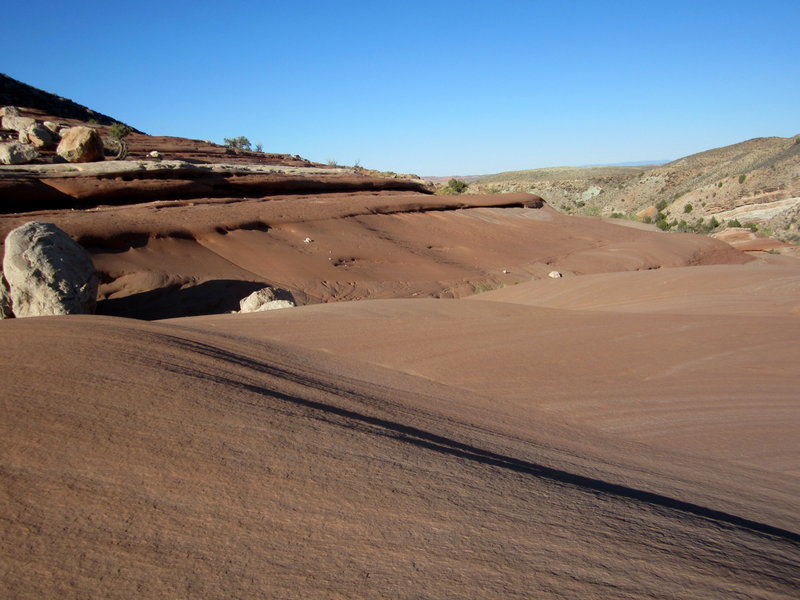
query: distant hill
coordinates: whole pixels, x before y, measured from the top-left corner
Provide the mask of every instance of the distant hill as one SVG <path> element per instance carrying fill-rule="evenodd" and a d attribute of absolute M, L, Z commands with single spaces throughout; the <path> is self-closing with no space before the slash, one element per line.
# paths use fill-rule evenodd
<path fill-rule="evenodd" d="M 787 138 L 778 137 L 758 138 L 684 157 L 662 165 L 576 167 L 565 167 L 506 172 L 482 177 L 470 183 L 468 193 L 528 192 L 538 194 L 554 207 L 570 214 L 624 217 L 651 220 L 666 229 L 707 230 L 715 223 L 751 224 L 767 232 L 791 241 L 800 242 L 800 135 Z"/>
<path fill-rule="evenodd" d="M 122 121 L 90 109 L 73 101 L 39 89 L 14 79 L 0 72 L 0 107 L 9 105 L 39 110 L 55 117 L 85 121 L 92 120 L 102 125 L 111 125 L 116 122 L 122 123 Z M 143 133 L 132 127 L 131 127 L 134 132 Z"/>

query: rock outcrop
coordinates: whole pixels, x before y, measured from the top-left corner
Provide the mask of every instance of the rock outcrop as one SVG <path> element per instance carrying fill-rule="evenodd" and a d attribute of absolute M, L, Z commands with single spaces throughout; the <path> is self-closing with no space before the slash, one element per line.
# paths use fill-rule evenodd
<path fill-rule="evenodd" d="M 287 291 L 270 287 L 266 287 L 251 294 L 240 301 L 240 312 L 245 313 L 258 312 L 286 308 L 290 308 L 295 306 L 294 300 L 291 294 Z"/>
<path fill-rule="evenodd" d="M 0 163 L 4 164 L 13 165 L 29 163 L 38 156 L 37 150 L 31 145 L 18 142 L 13 142 L 9 143 L 0 143 Z"/>
<path fill-rule="evenodd" d="M 98 280 L 90 255 L 84 248 L 75 242 L 63 231 L 51 223 L 30 222 L 11 231 L 6 238 L 3 271 L 8 284 L 10 301 L 14 316 L 20 317 L 93 313 L 95 309 Z"/>
<path fill-rule="evenodd" d="M 89 127 L 81 126 L 69 128 L 61 134 L 62 138 L 57 148 L 58 155 L 70 162 L 94 162 L 104 160 L 104 146 L 101 138 L 97 131 Z"/>

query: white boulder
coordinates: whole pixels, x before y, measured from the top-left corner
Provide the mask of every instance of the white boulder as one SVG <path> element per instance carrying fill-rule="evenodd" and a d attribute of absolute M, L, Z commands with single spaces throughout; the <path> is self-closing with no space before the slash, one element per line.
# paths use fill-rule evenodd
<path fill-rule="evenodd" d="M 84 248 L 75 242 L 63 231 L 51 223 L 30 222 L 11 231 L 6 237 L 3 270 L 8 286 L 13 316 L 22 317 L 92 313 L 95 309 L 98 280 L 90 255 Z"/>
<path fill-rule="evenodd" d="M 562 276 L 562 274 L 560 272 L 556 271 L 552 271 L 547 275 L 551 278 L 555 278 L 554 279 L 563 277 Z"/>
<path fill-rule="evenodd" d="M 270 287 L 266 287 L 256 291 L 240 301 L 240 313 L 247 313 L 295 307 L 295 304 L 290 293 L 284 290 L 277 289 Z"/>

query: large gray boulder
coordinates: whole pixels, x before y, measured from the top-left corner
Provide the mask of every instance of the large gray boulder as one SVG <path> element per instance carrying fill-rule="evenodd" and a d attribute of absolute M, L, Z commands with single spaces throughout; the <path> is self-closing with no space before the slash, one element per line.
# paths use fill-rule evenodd
<path fill-rule="evenodd" d="M 256 291 L 240 301 L 240 312 L 244 313 L 259 312 L 263 311 L 294 307 L 295 305 L 293 298 L 290 292 L 270 287 L 266 287 Z"/>
<path fill-rule="evenodd" d="M 8 130 L 13 130 L 19 132 L 25 131 L 36 123 L 35 119 L 28 117 L 14 116 L 2 116 L 2 128 Z"/>
<path fill-rule="evenodd" d="M 19 164 L 25 164 L 34 160 L 38 155 L 37 150 L 31 145 L 18 142 L 11 142 L 9 143 L 0 143 L 0 163 L 12 165 Z"/>
<path fill-rule="evenodd" d="M 10 292 L 11 306 L 15 317 L 93 313 L 96 306 L 98 279 L 90 256 L 84 248 L 75 242 L 63 231 L 51 223 L 30 222 L 11 231 L 6 237 L 3 270 Z"/>
<path fill-rule="evenodd" d="M 104 147 L 102 139 L 97 131 L 89 127 L 81 126 L 77 126 L 69 128 L 61 133 L 61 139 L 56 150 L 58 154 L 69 162 L 92 162 L 104 160 Z"/>

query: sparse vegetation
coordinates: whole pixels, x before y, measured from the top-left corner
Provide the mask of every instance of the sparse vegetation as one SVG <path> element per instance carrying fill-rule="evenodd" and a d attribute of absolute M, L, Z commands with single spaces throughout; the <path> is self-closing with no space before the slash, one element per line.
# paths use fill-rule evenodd
<path fill-rule="evenodd" d="M 456 195 L 461 194 L 468 188 L 468 184 L 464 181 L 452 178 L 445 187 L 440 188 L 436 192 L 443 195 Z"/>
<path fill-rule="evenodd" d="M 121 123 L 115 122 L 110 126 L 109 130 L 109 134 L 111 138 L 115 140 L 119 140 L 123 139 L 128 136 L 131 132 L 131 128 Z"/>
<path fill-rule="evenodd" d="M 496 287 L 492 284 L 487 282 L 480 282 L 472 285 L 473 291 L 476 294 L 483 293 L 488 291 L 492 291 Z"/>
<path fill-rule="evenodd" d="M 251 143 L 247 137 L 243 136 L 232 138 L 224 138 L 224 145 L 230 148 L 242 150 L 251 150 Z"/>
<path fill-rule="evenodd" d="M 327 161 L 327 165 L 333 167 L 339 167 L 340 165 L 338 163 L 336 159 L 328 159 Z"/>
<path fill-rule="evenodd" d="M 261 142 L 257 142 L 255 146 L 255 152 L 262 153 L 263 151 L 263 145 Z"/>
<path fill-rule="evenodd" d="M 684 207 L 683 212 L 686 214 L 688 214 L 692 212 L 693 211 L 693 207 L 692 204 L 685 204 Z"/>

